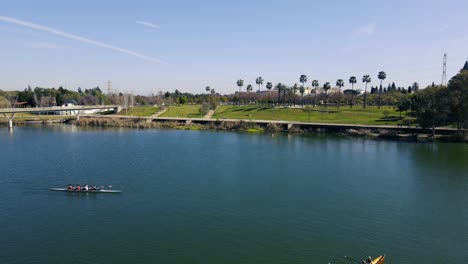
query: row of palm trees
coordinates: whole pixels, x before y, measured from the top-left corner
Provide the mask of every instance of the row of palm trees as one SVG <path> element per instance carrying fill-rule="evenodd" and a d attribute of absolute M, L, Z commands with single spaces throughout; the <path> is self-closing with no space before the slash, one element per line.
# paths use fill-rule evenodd
<path fill-rule="evenodd" d="M 294 94 L 296 94 L 298 90 L 301 94 L 302 98 L 302 107 L 303 105 L 305 88 L 305 84 L 307 83 L 308 79 L 307 75 L 303 74 L 299 76 L 299 81 L 303 85 L 299 88 L 296 83 L 292 88 Z M 379 110 L 382 106 L 382 83 L 387 77 L 385 71 L 380 71 L 377 76 L 380 81 L 379 98 Z M 369 74 L 362 77 L 362 82 L 365 83 L 364 98 L 363 107 L 365 110 L 367 103 L 367 86 L 372 80 Z M 349 77 L 349 82 L 351 85 L 352 92 L 351 93 L 351 109 L 354 104 L 354 86 L 357 82 L 357 78 L 354 76 Z M 337 79 L 336 84 L 339 90 L 338 109 L 341 105 L 341 90 L 345 85 L 344 79 Z M 279 83 L 274 87 L 278 92 L 278 102 L 280 99 L 281 93 L 285 92 L 287 88 L 284 84 Z M 316 106 L 317 90 L 320 86 L 318 79 L 311 82 L 312 87 L 315 89 L 314 94 L 314 104 Z M 332 88 L 330 82 L 325 82 L 322 88 L 325 92 L 328 98 L 328 90 Z M 258 91 L 261 92 L 261 87 L 264 83 L 264 79 L 260 76 L 255 81 L 259 88 Z M 244 80 L 240 79 L 236 83 L 239 88 L 239 94 L 244 84 Z M 266 87 L 269 91 L 273 88 L 273 84 L 270 82 L 266 82 Z M 247 92 L 252 93 L 253 87 L 250 83 L 246 88 Z"/>

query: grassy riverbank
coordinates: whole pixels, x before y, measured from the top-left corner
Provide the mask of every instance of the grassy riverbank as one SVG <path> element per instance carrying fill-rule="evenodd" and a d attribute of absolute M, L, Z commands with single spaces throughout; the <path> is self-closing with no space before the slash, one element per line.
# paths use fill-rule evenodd
<path fill-rule="evenodd" d="M 132 108 L 127 111 L 123 110 L 119 113 L 119 115 L 134 116 L 150 116 L 156 114 L 159 110 L 159 108 L 158 107 L 148 106 L 137 106 Z"/>
<path fill-rule="evenodd" d="M 199 118 L 204 116 L 200 112 L 201 105 L 193 105 L 189 104 L 191 105 L 170 106 L 169 107 L 166 112 L 165 112 L 160 116 L 163 117 L 180 117 L 186 118 L 184 117 L 191 118 Z"/>
<path fill-rule="evenodd" d="M 381 125 L 398 125 L 399 119 L 399 113 L 392 108 L 385 108 L 381 109 L 373 108 L 368 109 L 343 107 L 341 108 L 333 107 L 323 108 L 325 107 L 307 108 L 275 108 L 264 106 L 235 106 L 225 105 L 219 107 L 212 118 L 217 119 L 226 119 L 263 120 L 271 120 L 294 121 L 320 123 L 343 124 Z"/>

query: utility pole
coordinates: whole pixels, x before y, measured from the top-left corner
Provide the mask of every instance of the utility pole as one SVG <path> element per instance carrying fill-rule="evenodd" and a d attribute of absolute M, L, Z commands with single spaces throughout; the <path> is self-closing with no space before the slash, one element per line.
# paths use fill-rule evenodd
<path fill-rule="evenodd" d="M 441 85 L 445 85 L 446 87 L 447 83 L 446 73 L 447 59 L 447 53 L 444 53 L 443 64 L 443 66 L 442 81 Z"/>

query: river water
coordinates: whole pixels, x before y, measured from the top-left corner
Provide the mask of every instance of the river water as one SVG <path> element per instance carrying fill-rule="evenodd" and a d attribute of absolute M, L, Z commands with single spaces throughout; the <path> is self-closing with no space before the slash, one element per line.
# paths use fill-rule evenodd
<path fill-rule="evenodd" d="M 90 129 L 65 125 L 16 127 L 12 134 L 4 127 L 0 131 L 0 263 L 284 263 L 344 263 L 343 255 L 359 258 L 387 254 L 387 263 L 468 263 L 468 144 L 436 143 L 414 143 L 371 140 L 322 135 L 317 136 L 258 135 L 230 132 L 163 130 Z M 123 190 L 123 194 L 78 194 L 48 191 L 49 187 L 60 187 L 70 183 L 108 185 Z"/>

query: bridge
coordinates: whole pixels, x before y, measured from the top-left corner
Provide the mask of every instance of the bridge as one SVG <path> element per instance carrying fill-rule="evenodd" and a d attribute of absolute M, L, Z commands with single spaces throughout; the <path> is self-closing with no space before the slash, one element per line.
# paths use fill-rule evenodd
<path fill-rule="evenodd" d="M 120 106 L 116 105 L 96 105 L 92 106 L 61 106 L 47 107 L 25 108 L 0 108 L 0 114 L 3 114 L 8 120 L 8 127 L 11 129 L 13 126 L 13 119 L 17 113 L 34 113 L 67 112 L 74 112 L 74 116 L 75 114 L 78 120 L 82 111 L 91 110 L 113 111 L 114 113 L 118 113 Z"/>

